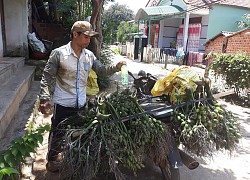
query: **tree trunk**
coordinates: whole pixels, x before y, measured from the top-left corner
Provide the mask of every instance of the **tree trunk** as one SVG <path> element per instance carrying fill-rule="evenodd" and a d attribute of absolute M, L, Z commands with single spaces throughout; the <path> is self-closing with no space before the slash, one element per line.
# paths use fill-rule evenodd
<path fill-rule="evenodd" d="M 101 48 L 102 41 L 103 39 L 101 25 L 101 15 L 103 7 L 104 1 L 105 0 L 91 0 L 92 6 L 92 13 L 90 22 L 92 25 L 94 30 L 99 33 L 99 36 L 95 37 L 97 38 L 93 38 L 92 37 L 91 42 L 89 46 L 89 49 L 95 54 L 98 59 L 100 58 Z"/>
<path fill-rule="evenodd" d="M 82 0 L 79 0 L 77 1 L 78 5 L 78 20 L 81 20 L 82 19 L 83 9 L 83 4 Z"/>
<path fill-rule="evenodd" d="M 35 0 L 32 2 L 34 2 L 36 10 L 37 10 L 39 16 L 38 19 L 44 21 L 49 21 L 49 17 L 43 5 L 43 0 Z"/>
<path fill-rule="evenodd" d="M 58 21 L 58 18 L 56 6 L 57 2 L 56 4 L 56 0 L 48 0 L 49 6 L 49 15 L 50 19 L 54 22 L 54 21 Z"/>

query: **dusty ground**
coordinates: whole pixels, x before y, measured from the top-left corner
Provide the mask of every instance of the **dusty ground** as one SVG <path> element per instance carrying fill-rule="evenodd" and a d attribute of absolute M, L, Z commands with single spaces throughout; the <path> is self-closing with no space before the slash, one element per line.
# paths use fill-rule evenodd
<path fill-rule="evenodd" d="M 233 152 L 231 156 L 226 152 L 218 152 L 212 157 L 208 159 L 197 159 L 201 165 L 197 169 L 193 170 L 189 170 L 185 167 L 180 168 L 181 179 L 184 180 L 250 180 L 250 169 L 249 171 L 250 164 L 250 112 L 249 108 L 236 105 L 220 100 L 220 103 L 224 104 L 228 110 L 230 110 L 237 115 L 241 124 L 241 132 L 243 137 L 240 142 L 237 150 Z M 34 156 L 34 161 L 31 165 L 26 167 L 23 172 L 26 177 L 22 179 L 43 180 L 55 180 L 59 179 L 57 173 L 50 173 L 46 171 L 45 166 L 46 162 L 47 144 L 48 133 L 44 134 L 44 139 L 43 143 L 37 150 L 37 152 Z M 117 62 L 119 60 L 124 60 L 128 61 L 128 68 L 132 73 L 136 73 L 142 69 L 160 78 L 167 75 L 175 66 L 168 66 L 169 70 L 168 71 L 162 68 L 163 65 L 153 65 L 145 64 L 140 62 L 127 60 L 127 59 L 120 56 L 116 56 L 114 62 Z M 140 172 L 137 178 L 130 176 L 130 180 L 144 180 L 148 179 L 154 180 L 158 180 L 162 179 L 161 174 L 158 168 L 148 166 L 144 171 Z M 8 138 L 13 137 L 19 134 L 21 128 L 25 123 L 25 118 L 19 120 L 24 122 L 13 123 L 20 130 L 13 130 L 9 133 Z M 28 96 L 26 101 L 35 98 L 38 91 L 39 84 L 35 83 L 33 90 L 34 92 Z M 44 117 L 41 114 L 37 121 L 37 122 L 43 124 L 50 123 L 50 117 Z M 113 80 L 120 80 L 120 74 L 118 73 L 112 76 Z M 196 69 L 195 70 L 202 74 L 204 70 Z M 115 86 L 113 81 L 113 86 L 108 91 L 114 90 Z M 18 116 L 24 116 L 22 113 Z"/>
<path fill-rule="evenodd" d="M 237 115 L 241 124 L 241 128 L 242 138 L 240 141 L 238 149 L 236 151 L 232 152 L 231 157 L 228 152 L 220 151 L 216 154 L 210 159 L 198 160 L 200 162 L 200 166 L 196 169 L 191 171 L 183 167 L 180 172 L 181 172 L 181 178 L 184 180 L 250 180 L 250 171 L 249 167 L 250 163 L 250 108 L 245 108 L 235 105 L 228 103 L 222 100 L 218 102 L 225 105 L 227 109 L 231 111 Z"/>

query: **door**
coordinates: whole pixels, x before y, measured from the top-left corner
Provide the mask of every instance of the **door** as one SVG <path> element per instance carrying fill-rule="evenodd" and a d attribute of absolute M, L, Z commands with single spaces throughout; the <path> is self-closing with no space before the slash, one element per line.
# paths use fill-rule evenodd
<path fill-rule="evenodd" d="M 0 9 L 1 23 L 2 40 L 3 48 L 3 57 L 6 53 L 6 40 L 5 25 L 4 10 L 4 5 L 3 0 L 0 0 Z"/>

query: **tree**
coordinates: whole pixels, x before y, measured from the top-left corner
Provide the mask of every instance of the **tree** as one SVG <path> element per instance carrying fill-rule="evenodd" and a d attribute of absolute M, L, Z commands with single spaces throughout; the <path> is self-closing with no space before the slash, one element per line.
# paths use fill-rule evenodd
<path fill-rule="evenodd" d="M 67 31 L 69 37 L 70 31 L 70 29 L 73 23 L 78 20 L 84 20 L 88 17 L 91 16 L 91 18 L 90 22 L 95 30 L 100 34 L 98 38 L 97 39 L 99 40 L 93 39 L 91 42 L 89 48 L 95 53 L 97 57 L 99 57 L 100 51 L 100 45 L 102 41 L 102 35 L 100 27 L 101 27 L 100 24 L 101 20 L 100 19 L 103 7 L 104 1 L 105 0 L 58 0 L 57 5 L 58 6 L 57 11 L 58 15 L 62 21 Z"/>
<path fill-rule="evenodd" d="M 91 15 L 92 11 L 92 5 L 91 0 L 57 0 L 57 10 L 58 16 L 63 20 L 64 24 L 66 21 L 67 25 L 69 25 L 68 23 L 72 24 L 74 21 L 78 20 L 82 20 L 86 18 Z"/>
<path fill-rule="evenodd" d="M 126 41 L 130 41 L 134 39 L 130 38 L 131 34 L 130 36 L 130 33 L 134 33 L 138 32 L 138 25 L 135 24 L 131 22 L 131 23 L 124 21 L 122 21 L 118 27 L 117 36 L 118 41 L 122 43 L 125 43 Z"/>
<path fill-rule="evenodd" d="M 109 44 L 114 43 L 117 39 L 117 35 L 116 35 L 118 28 L 118 27 L 122 21 L 128 21 L 133 20 L 135 15 L 134 14 L 132 10 L 127 7 L 129 6 L 124 5 L 120 5 L 117 3 L 116 3 L 112 5 L 106 10 L 104 10 L 103 17 L 102 25 L 103 29 L 103 41 Z"/>
<path fill-rule="evenodd" d="M 98 59 L 100 59 L 101 51 L 101 46 L 103 41 L 102 28 L 101 20 L 101 16 L 103 13 L 103 5 L 109 1 L 114 1 L 112 0 L 91 0 L 92 8 L 92 12 L 90 22 L 92 25 L 94 30 L 100 34 L 95 38 L 93 38 L 92 37 L 91 42 L 88 48 L 95 54 Z"/>
<path fill-rule="evenodd" d="M 90 21 L 93 27 L 93 29 L 99 33 L 99 36 L 96 38 L 92 38 L 91 42 L 88 48 L 94 52 L 98 59 L 100 56 L 102 40 L 103 41 L 102 31 L 101 16 L 103 12 L 103 5 L 108 2 L 112 2 L 115 0 L 48 0 L 48 13 L 46 10 L 44 5 L 43 0 L 32 0 L 36 3 L 35 5 L 40 8 L 40 14 L 41 14 L 49 21 L 56 21 L 59 19 L 62 21 L 67 31 L 69 37 L 70 31 L 70 29 L 73 23 L 78 20 L 84 20 L 88 17 L 91 16 Z"/>
<path fill-rule="evenodd" d="M 59 20 L 58 17 L 56 5 L 56 0 L 48 0 L 49 8 L 49 16 L 52 21 L 58 21 Z"/>
<path fill-rule="evenodd" d="M 238 27 L 241 28 L 245 28 L 250 27 L 250 14 L 245 14 L 242 16 L 242 20 L 238 21 L 237 22 Z"/>
<path fill-rule="evenodd" d="M 92 25 L 94 30 L 98 32 L 99 34 L 96 38 L 92 38 L 91 41 L 90 46 L 89 44 L 89 49 L 93 51 L 97 58 L 100 58 L 101 48 L 101 44 L 103 39 L 102 34 L 101 21 L 101 17 L 104 1 L 105 0 L 91 0 L 92 4 L 92 13 L 90 21 Z"/>

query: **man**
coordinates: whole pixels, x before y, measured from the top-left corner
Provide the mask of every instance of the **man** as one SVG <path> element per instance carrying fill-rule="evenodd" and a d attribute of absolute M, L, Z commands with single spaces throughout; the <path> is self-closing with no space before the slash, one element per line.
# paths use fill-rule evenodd
<path fill-rule="evenodd" d="M 86 95 L 87 79 L 91 68 L 99 75 L 105 76 L 114 74 L 116 72 L 120 71 L 122 65 L 126 64 L 126 61 L 121 61 L 114 66 L 106 67 L 97 60 L 94 54 L 90 51 L 86 49 L 90 42 L 91 37 L 98 35 L 98 33 L 92 30 L 92 27 L 90 23 L 86 21 L 76 21 L 71 28 L 71 42 L 52 51 L 44 70 L 43 76 L 41 81 L 40 104 L 39 110 L 44 114 L 48 114 L 52 106 L 51 101 L 54 103 L 54 109 L 51 126 L 51 130 L 49 140 L 49 148 L 47 157 L 48 161 L 46 166 L 49 171 L 59 171 L 60 157 L 59 155 L 60 151 L 61 142 L 59 141 L 62 135 L 56 128 L 59 123 L 67 117 L 74 115 L 75 113 L 83 108 L 86 102 Z"/>

